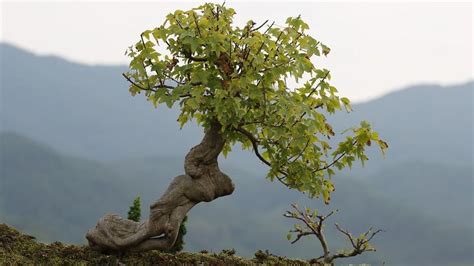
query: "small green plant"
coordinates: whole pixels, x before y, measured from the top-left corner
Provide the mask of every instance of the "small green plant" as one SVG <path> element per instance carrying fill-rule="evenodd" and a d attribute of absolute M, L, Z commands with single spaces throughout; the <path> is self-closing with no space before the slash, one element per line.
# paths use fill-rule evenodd
<path fill-rule="evenodd" d="M 187 232 L 186 225 L 187 217 L 186 215 L 181 224 L 177 238 L 173 246 L 168 250 L 170 253 L 174 253 L 182 251 L 184 247 L 185 242 L 184 241 L 184 236 Z M 141 200 L 139 196 L 134 199 L 133 203 L 129 208 L 128 215 L 128 219 L 137 222 L 139 222 L 141 217 Z"/>
<path fill-rule="evenodd" d="M 236 253 L 235 249 L 233 248 L 231 249 L 223 249 L 221 252 L 222 255 L 230 256 L 234 256 Z"/>
<path fill-rule="evenodd" d="M 128 219 L 137 222 L 139 222 L 141 217 L 141 201 L 139 196 L 134 199 L 133 203 L 130 207 L 128 213 Z"/>
<path fill-rule="evenodd" d="M 174 244 L 169 250 L 170 253 L 174 253 L 179 252 L 183 250 L 185 244 L 184 240 L 184 236 L 187 232 L 186 225 L 187 220 L 187 216 L 185 216 L 180 226 L 178 235 L 176 240 Z"/>

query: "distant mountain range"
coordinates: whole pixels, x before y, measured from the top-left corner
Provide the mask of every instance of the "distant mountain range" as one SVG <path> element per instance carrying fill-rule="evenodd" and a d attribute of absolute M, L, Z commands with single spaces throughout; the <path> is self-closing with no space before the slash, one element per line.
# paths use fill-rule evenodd
<path fill-rule="evenodd" d="M 7 44 L 0 44 L 1 66 L 0 133 L 0 219 L 47 241 L 57 240 L 81 243 L 85 232 L 106 212 L 115 212 L 124 215 L 133 198 L 141 194 L 145 206 L 158 197 L 175 175 L 182 173 L 183 158 L 187 151 L 201 139 L 201 128 L 191 124 L 180 131 L 176 118 L 177 110 L 159 107 L 157 111 L 141 97 L 131 98 L 120 74 L 126 70 L 126 66 L 85 66 L 54 57 L 37 56 Z M 390 149 L 385 159 L 374 149 L 365 168 L 357 167 L 334 176 L 337 189 L 330 207 L 342 210 L 333 219 L 356 233 L 370 226 L 379 227 L 388 231 L 374 240 L 379 252 L 361 257 L 358 261 L 379 264 L 383 261 L 399 264 L 434 264 L 467 265 L 473 262 L 473 144 L 473 82 L 452 86 L 423 85 L 403 89 L 372 101 L 356 105 L 352 114 L 341 113 L 331 118 L 338 132 L 367 119 L 389 143 Z M 280 215 L 295 201 L 326 210 L 319 200 L 312 200 L 265 180 L 265 167 L 256 161 L 252 153 L 236 151 L 226 160 L 221 159 L 223 169 L 234 177 L 237 187 L 235 194 L 208 204 L 201 204 L 191 211 L 186 239 L 188 250 L 236 248 L 238 254 L 249 255 L 257 249 L 268 249 L 277 254 L 300 257 L 318 256 L 316 240 L 308 240 L 292 247 L 284 238 L 291 224 Z M 332 244 L 343 248 L 344 240 L 328 227 Z"/>
<path fill-rule="evenodd" d="M 154 156 L 164 153 L 181 156 L 202 137 L 202 129 L 190 124 L 180 131 L 176 118 L 177 110 L 161 106 L 156 110 L 140 96 L 131 97 L 128 91 L 128 85 L 120 73 L 127 71 L 127 66 L 88 66 L 69 62 L 58 57 L 46 56 L 38 56 L 6 44 L 0 44 L 1 57 L 2 89 L 1 123 L 2 129 L 16 131 L 46 143 L 61 151 L 102 161 L 122 159 L 138 156 Z M 445 161 L 449 163 L 470 164 L 472 160 L 473 87 L 474 81 L 454 86 L 444 87 L 436 85 L 420 85 L 394 92 L 375 100 L 355 106 L 352 113 L 339 112 L 333 119 L 336 129 L 341 131 L 364 120 L 370 121 L 380 134 L 388 140 L 391 148 L 385 161 L 378 153 L 370 158 L 390 163 L 394 160 L 400 161 L 423 157 L 428 161 Z M 368 167 L 376 167 L 374 162 Z"/>

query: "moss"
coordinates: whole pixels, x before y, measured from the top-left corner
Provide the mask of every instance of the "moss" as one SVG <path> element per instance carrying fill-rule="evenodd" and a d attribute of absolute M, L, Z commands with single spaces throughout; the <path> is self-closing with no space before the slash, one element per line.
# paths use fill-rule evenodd
<path fill-rule="evenodd" d="M 283 257 L 276 256 L 267 252 L 257 251 L 254 259 L 249 259 L 236 256 L 234 250 L 225 250 L 217 254 L 204 252 L 198 253 L 179 252 L 175 254 L 153 251 L 138 253 L 114 254 L 102 254 L 92 250 L 86 246 L 69 245 L 58 242 L 47 244 L 36 242 L 34 237 L 20 233 L 16 230 L 4 224 L 0 224 L 0 265 L 123 265 L 225 265 L 308 265 L 308 262 L 301 260 L 293 260 Z"/>

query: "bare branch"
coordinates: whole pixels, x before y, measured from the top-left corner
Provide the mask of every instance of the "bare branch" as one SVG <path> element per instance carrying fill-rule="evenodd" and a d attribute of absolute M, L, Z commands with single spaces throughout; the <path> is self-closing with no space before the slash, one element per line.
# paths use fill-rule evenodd
<path fill-rule="evenodd" d="M 320 219 L 320 221 L 324 221 L 325 220 L 329 217 L 340 210 L 337 209 L 335 210 L 333 210 L 328 214 L 324 216 L 317 216 L 318 219 Z"/>
<path fill-rule="evenodd" d="M 291 244 L 292 244 L 296 243 L 299 239 L 300 241 L 300 238 L 304 236 L 311 235 L 314 233 L 310 232 L 302 232 L 304 233 L 299 233 L 296 238 L 296 239 L 291 242 Z"/>
<path fill-rule="evenodd" d="M 327 242 L 323 230 L 323 222 L 339 210 L 334 210 L 326 215 L 318 215 L 314 216 L 306 211 L 302 212 L 296 204 L 291 204 L 291 205 L 295 211 L 287 211 L 284 215 L 284 217 L 295 219 L 302 222 L 308 230 L 303 229 L 300 225 L 295 225 L 295 229 L 290 231 L 290 233 L 296 233 L 296 239 L 290 242 L 294 244 L 304 236 L 313 235 L 317 237 L 323 249 L 324 254 L 309 261 L 312 263 L 317 263 L 332 264 L 335 259 L 340 258 L 352 257 L 370 251 L 377 251 L 373 247 L 369 245 L 369 241 L 377 234 L 383 230 L 378 230 L 372 233 L 372 227 L 361 236 L 355 240 L 350 232 L 340 227 L 337 223 L 335 225 L 338 231 L 345 235 L 347 239 L 351 242 L 352 249 L 348 251 L 340 251 L 332 255 L 328 248 Z"/>
<path fill-rule="evenodd" d="M 374 232 L 372 232 L 372 227 L 362 235 L 362 237 L 354 240 L 353 236 L 346 230 L 342 228 L 336 223 L 335 225 L 338 231 L 339 231 L 345 235 L 351 243 L 351 244 L 353 248 L 351 251 L 345 252 L 339 252 L 331 256 L 333 260 L 337 258 L 344 258 L 356 256 L 365 252 L 374 251 L 376 251 L 376 249 L 368 245 L 368 242 L 377 234 L 381 232 L 383 232 L 384 231 L 380 229 Z M 368 238 L 366 236 L 370 235 Z"/>
<path fill-rule="evenodd" d="M 379 229 L 377 230 L 371 234 L 369 238 L 367 238 L 367 242 L 371 240 L 375 235 L 381 232 L 385 232 L 383 231 L 385 230 Z"/>
<path fill-rule="evenodd" d="M 272 28 L 275 23 L 275 21 L 273 21 L 271 25 L 267 28 L 263 34 L 265 34 Z"/>
<path fill-rule="evenodd" d="M 266 20 L 266 21 L 261 24 L 261 25 L 256 28 L 252 29 L 251 32 L 256 31 L 257 31 L 265 25 L 269 20 Z"/>
<path fill-rule="evenodd" d="M 290 205 L 297 211 L 293 213 L 289 212 L 293 216 L 284 216 L 286 217 L 296 219 L 302 221 L 305 225 L 310 231 L 310 233 L 306 234 L 307 231 L 302 231 L 298 233 L 295 242 L 303 236 L 312 234 L 316 236 L 320 243 L 323 249 L 324 254 L 323 257 L 325 258 L 329 256 L 328 244 L 323 233 L 323 224 L 324 219 L 320 219 L 317 221 L 310 217 L 300 210 L 296 204 Z M 322 216 L 317 216 L 322 218 Z M 329 215 L 325 217 L 328 217 L 330 214 Z"/>
<path fill-rule="evenodd" d="M 346 230 L 340 227 L 339 224 L 335 223 L 335 225 L 338 231 L 339 231 L 345 235 L 351 243 L 351 244 L 355 249 L 356 247 L 356 245 L 353 238 L 352 234 L 351 234 Z"/>

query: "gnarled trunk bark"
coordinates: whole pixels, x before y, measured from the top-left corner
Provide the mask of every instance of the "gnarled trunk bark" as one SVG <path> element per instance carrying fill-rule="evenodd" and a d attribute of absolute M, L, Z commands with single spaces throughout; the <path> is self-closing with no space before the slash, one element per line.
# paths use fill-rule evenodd
<path fill-rule="evenodd" d="M 220 134 L 221 125 L 214 121 L 206 133 L 201 143 L 191 149 L 186 156 L 184 166 L 185 174 L 175 177 L 162 197 L 150 206 L 150 216 L 148 220 L 141 222 L 136 222 L 111 214 L 107 214 L 99 220 L 95 228 L 89 230 L 86 236 L 92 249 L 103 251 L 124 251 L 128 250 L 141 251 L 157 249 L 162 251 L 172 247 L 177 237 L 182 220 L 190 209 L 200 202 L 209 202 L 219 197 L 230 195 L 234 189 L 234 185 L 231 179 L 219 169 L 217 160 L 226 140 Z"/>

